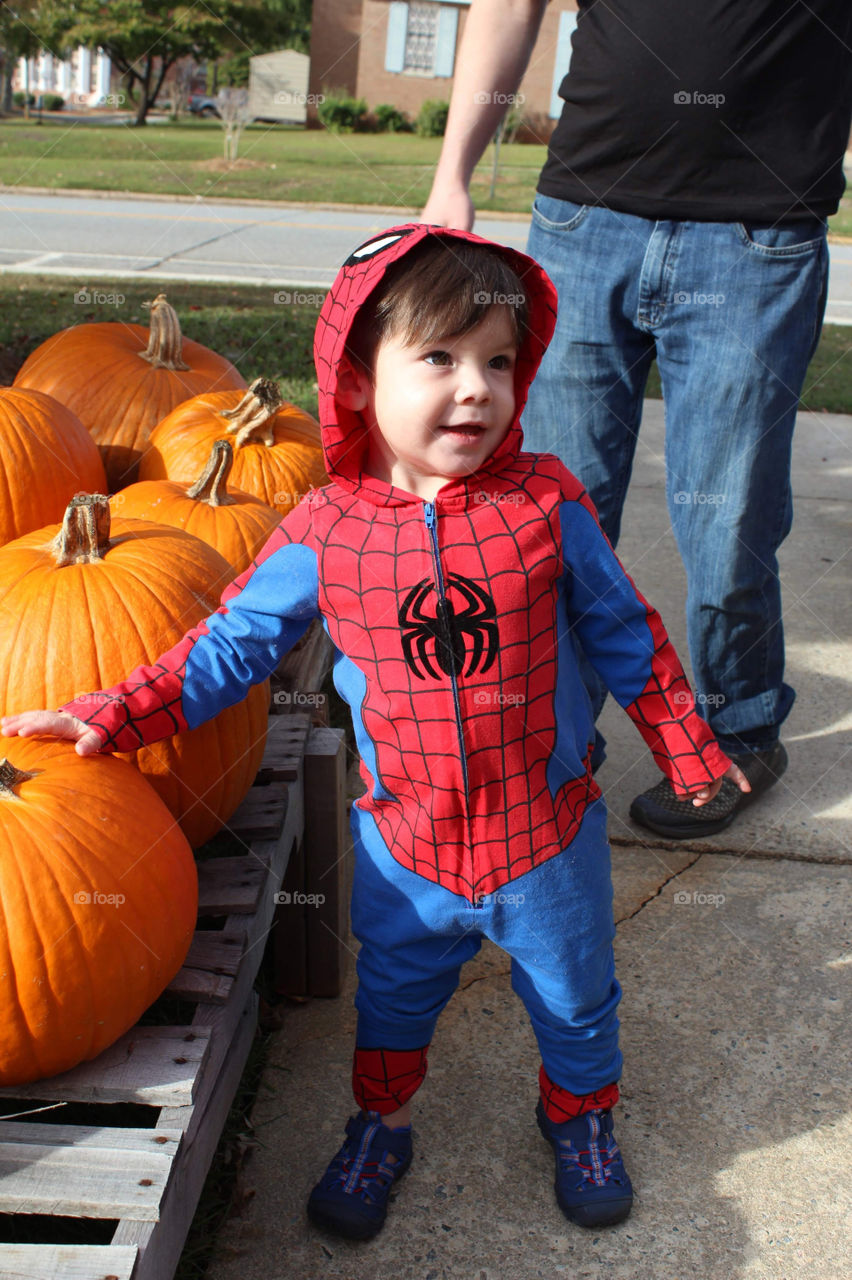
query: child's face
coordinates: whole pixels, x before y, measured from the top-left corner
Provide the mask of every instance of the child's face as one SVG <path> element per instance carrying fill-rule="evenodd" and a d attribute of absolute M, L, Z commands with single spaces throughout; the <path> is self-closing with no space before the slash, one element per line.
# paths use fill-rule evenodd
<path fill-rule="evenodd" d="M 367 465 L 372 474 L 429 501 L 448 480 L 471 475 L 490 457 L 505 437 L 515 415 L 514 370 L 517 352 L 515 332 L 506 307 L 494 306 L 479 325 L 463 335 L 431 343 L 406 346 L 393 335 L 378 345 L 372 382 L 360 374 L 360 384 L 366 400 L 364 415 L 372 433 Z"/>

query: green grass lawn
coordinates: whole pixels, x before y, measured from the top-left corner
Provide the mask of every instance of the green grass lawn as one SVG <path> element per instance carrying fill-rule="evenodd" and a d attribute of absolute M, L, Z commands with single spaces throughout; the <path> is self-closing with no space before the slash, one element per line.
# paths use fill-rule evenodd
<path fill-rule="evenodd" d="M 128 191 L 162 194 L 381 205 L 406 210 L 423 208 L 442 141 L 409 134 L 336 134 L 288 126 L 253 124 L 243 132 L 237 165 L 228 167 L 223 160 L 223 129 L 217 121 L 191 119 L 173 122 L 156 117 L 145 128 L 101 124 L 94 120 L 71 120 L 58 113 L 44 116 L 42 123 L 15 118 L 0 120 L 0 184 L 11 186 Z M 480 210 L 528 213 L 547 148 L 537 145 L 503 144 L 496 196 L 489 200 L 494 147 L 488 147 L 471 183 L 475 203 Z M 852 236 L 852 196 L 846 196 L 830 225 L 832 233 Z"/>
<path fill-rule="evenodd" d="M 409 134 L 333 134 L 320 130 L 254 124 L 244 130 L 235 167 L 223 162 L 223 129 L 217 121 L 159 122 L 140 128 L 63 120 L 60 113 L 42 123 L 8 120 L 0 122 L 0 182 L 9 186 L 130 191 L 167 194 L 381 205 L 409 209 L 423 207 L 442 142 Z M 493 151 L 490 146 L 472 184 L 477 205 L 482 209 L 528 212 L 546 148 L 515 144 L 502 147 L 499 189 L 494 201 L 488 201 Z"/>
<path fill-rule="evenodd" d="M 312 360 L 312 338 L 319 307 L 275 304 L 272 287 L 169 282 L 162 286 L 177 310 L 184 334 L 222 353 L 238 367 L 248 383 L 257 375 L 278 379 L 285 397 L 314 415 L 317 411 L 315 372 Z M 97 293 L 124 299 L 117 305 L 81 305 L 73 301 L 78 283 L 56 277 L 0 274 L 0 386 L 11 382 L 27 355 L 53 332 L 76 323 L 109 320 L 147 324 L 147 314 L 141 304 L 155 295 L 159 288 L 156 281 L 97 281 Z M 807 377 L 801 405 L 809 410 L 852 413 L 852 326 L 826 325 Z M 659 398 L 660 390 L 655 364 L 649 381 L 648 394 Z"/>

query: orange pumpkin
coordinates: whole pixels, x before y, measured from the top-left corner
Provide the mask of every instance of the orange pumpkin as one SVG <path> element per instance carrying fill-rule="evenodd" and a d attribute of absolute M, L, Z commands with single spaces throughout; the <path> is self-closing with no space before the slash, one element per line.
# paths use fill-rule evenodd
<path fill-rule="evenodd" d="M 233 448 L 228 440 L 215 441 L 210 457 L 202 474 L 191 487 L 172 481 L 141 481 L 115 494 L 110 500 L 111 512 L 125 518 L 151 520 L 186 530 L 214 547 L 232 565 L 234 578 L 247 569 L 280 521 L 279 513 L 252 496 L 236 490 L 228 491 L 227 482 L 233 459 Z"/>
<path fill-rule="evenodd" d="M 233 576 L 230 566 L 216 551 L 188 533 L 150 522 L 111 519 L 106 497 L 83 494 L 71 502 L 63 524 L 28 534 L 0 549 L 0 614 L 16 623 L 0 627 L 0 714 L 60 706 L 78 695 L 115 685 L 138 665 L 151 662 L 179 641 L 187 629 L 217 609 L 221 592 Z M 234 812 L 253 782 L 263 753 L 269 701 L 267 682 L 251 688 L 248 697 L 206 723 L 128 755 L 147 778 L 175 816 L 193 847 L 209 839 Z"/>
<path fill-rule="evenodd" d="M 137 771 L 108 756 L 79 757 L 68 744 L 16 738 L 4 740 L 8 759 L 0 761 L 0 1085 L 16 1085 L 62 1072 L 97 1055 L 131 1027 L 174 977 L 186 955 L 197 920 L 197 878 L 191 849 L 168 811 Z"/>
<path fill-rule="evenodd" d="M 79 490 L 101 490 L 106 483 L 103 465 L 93 440 L 75 414 L 50 396 L 38 391 L 14 387 L 2 387 L 0 394 L 0 545 L 61 518 L 70 499 Z"/>
<path fill-rule="evenodd" d="M 232 440 L 235 455 L 230 483 L 275 508 L 282 516 L 292 509 L 311 488 L 327 483 L 318 422 L 308 414 L 283 400 L 275 382 L 257 378 L 244 395 L 229 390 L 201 395 L 177 407 L 152 431 L 148 448 L 140 466 L 140 478 L 192 481 L 204 464 L 215 440 L 225 435 Z"/>
<path fill-rule="evenodd" d="M 51 336 L 28 357 L 15 379 L 15 386 L 34 388 L 52 395 L 72 410 L 92 434 L 101 451 L 111 491 L 137 480 L 138 465 L 151 429 L 179 403 L 202 392 L 246 387 L 244 379 L 228 360 L 196 342 L 182 338 L 177 315 L 161 293 L 150 305 L 150 332 L 139 324 L 108 322 L 72 326 Z"/>

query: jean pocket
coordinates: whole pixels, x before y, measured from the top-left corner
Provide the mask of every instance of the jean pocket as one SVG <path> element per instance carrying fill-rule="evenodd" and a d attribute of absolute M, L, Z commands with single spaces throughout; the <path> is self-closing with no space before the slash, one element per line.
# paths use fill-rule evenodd
<path fill-rule="evenodd" d="M 738 236 L 747 248 L 760 256 L 785 258 L 810 254 L 819 249 L 826 239 L 826 222 L 817 217 L 810 217 L 796 222 L 781 224 L 766 222 L 740 222 L 735 224 Z"/>
<path fill-rule="evenodd" d="M 572 231 L 582 224 L 589 212 L 589 206 L 567 201 L 538 193 L 535 198 L 532 208 L 533 221 L 545 231 L 555 232 Z"/>

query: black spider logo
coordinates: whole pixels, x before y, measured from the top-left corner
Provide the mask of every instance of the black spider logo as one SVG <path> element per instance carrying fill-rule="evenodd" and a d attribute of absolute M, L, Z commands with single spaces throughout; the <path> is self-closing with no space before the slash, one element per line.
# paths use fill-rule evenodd
<path fill-rule="evenodd" d="M 476 672 L 484 655 L 481 671 L 487 671 L 496 656 L 498 639 L 494 599 L 472 580 L 456 574 L 446 576 L 446 587 L 454 589 L 464 600 L 464 606 L 459 612 L 448 598 L 440 598 L 433 580 L 426 578 L 419 582 L 409 591 L 399 611 L 398 619 L 402 632 L 403 654 L 408 665 L 419 679 L 425 679 L 427 675 L 440 680 L 441 674 L 459 676 L 465 665 L 467 636 L 472 640 L 466 675 Z M 437 597 L 433 614 L 425 614 L 426 601 L 433 592 Z M 435 670 L 429 650 L 430 642 L 434 642 L 434 656 L 439 670 Z"/>

